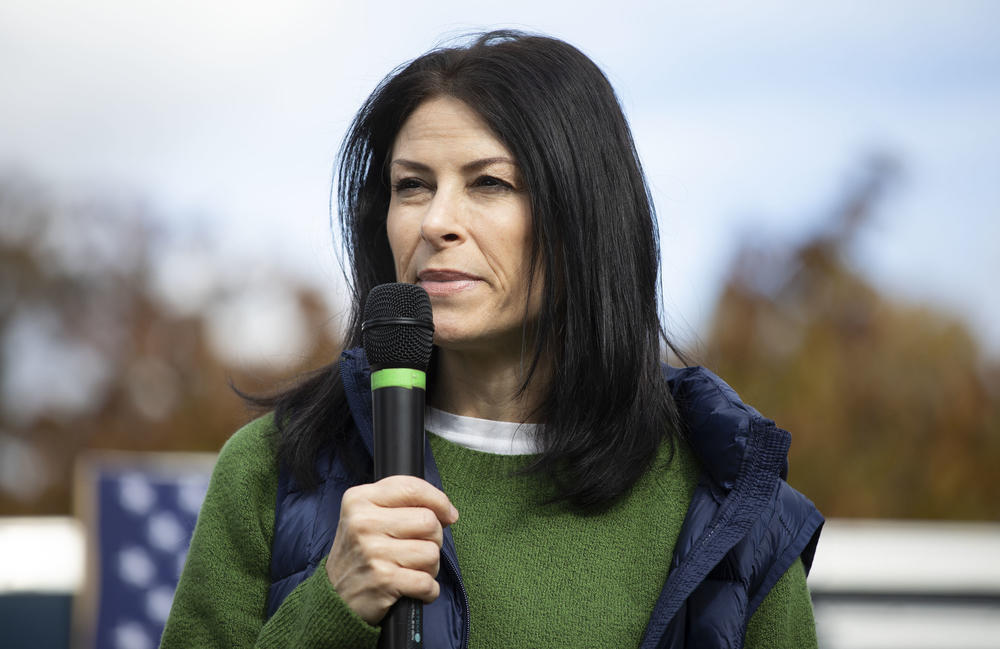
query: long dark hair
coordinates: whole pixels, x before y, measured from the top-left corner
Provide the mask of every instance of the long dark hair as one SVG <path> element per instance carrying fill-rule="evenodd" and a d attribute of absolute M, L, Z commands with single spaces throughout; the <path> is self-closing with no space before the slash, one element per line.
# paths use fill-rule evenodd
<path fill-rule="evenodd" d="M 662 328 L 657 310 L 659 253 L 655 215 L 631 133 L 611 85 L 597 66 L 574 46 L 552 38 L 509 31 L 493 31 L 458 46 L 436 49 L 395 70 L 379 85 L 358 112 L 340 151 L 336 201 L 352 288 L 352 304 L 347 346 L 360 346 L 362 307 L 372 287 L 396 279 L 386 232 L 386 218 L 390 195 L 385 168 L 396 136 L 408 116 L 425 100 L 440 96 L 457 98 L 476 111 L 516 158 L 531 198 L 534 236 L 531 268 L 542 276 L 542 309 L 530 332 L 525 387 L 543 358 L 550 367 L 546 397 L 535 415 L 542 423 L 542 454 L 529 470 L 553 476 L 557 498 L 582 511 L 600 511 L 624 495 L 649 467 L 660 444 L 680 433 L 677 413 L 660 369 L 661 341 L 674 350 Z M 336 363 L 310 376 L 293 389 L 255 403 L 273 408 L 280 433 L 279 458 L 305 486 L 316 483 L 315 460 L 323 445 L 330 444 L 351 459 L 359 456 Z"/>

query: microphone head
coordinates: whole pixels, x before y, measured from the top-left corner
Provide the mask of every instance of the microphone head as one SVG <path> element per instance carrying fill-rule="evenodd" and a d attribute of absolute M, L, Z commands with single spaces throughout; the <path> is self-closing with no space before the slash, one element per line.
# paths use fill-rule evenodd
<path fill-rule="evenodd" d="M 372 370 L 388 368 L 407 368 L 426 371 L 433 346 L 433 321 L 431 304 L 426 291 L 417 285 L 402 283 L 389 283 L 376 286 L 370 292 L 366 301 L 362 331 L 363 347 Z"/>

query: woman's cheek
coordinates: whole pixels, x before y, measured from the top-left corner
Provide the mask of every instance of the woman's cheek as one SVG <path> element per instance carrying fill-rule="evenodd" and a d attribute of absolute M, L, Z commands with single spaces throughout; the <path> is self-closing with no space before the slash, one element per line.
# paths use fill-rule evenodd
<path fill-rule="evenodd" d="M 393 218 L 391 211 L 386 223 L 387 237 L 394 263 L 396 281 L 406 281 L 406 269 L 412 254 L 407 250 L 405 233 L 401 232 L 398 218 Z"/>

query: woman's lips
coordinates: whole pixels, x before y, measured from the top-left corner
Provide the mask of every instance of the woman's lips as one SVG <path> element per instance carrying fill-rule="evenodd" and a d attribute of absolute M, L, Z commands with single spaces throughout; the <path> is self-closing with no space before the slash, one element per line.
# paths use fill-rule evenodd
<path fill-rule="evenodd" d="M 449 296 L 470 289 L 475 286 L 479 278 L 459 271 L 447 270 L 429 270 L 418 273 L 418 284 L 426 290 L 429 296 Z"/>

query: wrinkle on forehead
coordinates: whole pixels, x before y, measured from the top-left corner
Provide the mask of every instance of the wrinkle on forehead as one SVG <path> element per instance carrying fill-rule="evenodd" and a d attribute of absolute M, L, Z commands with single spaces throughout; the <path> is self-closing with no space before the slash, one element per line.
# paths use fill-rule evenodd
<path fill-rule="evenodd" d="M 397 135 L 390 158 L 393 164 L 400 158 L 420 164 L 426 164 L 440 152 L 441 145 L 447 142 L 449 146 L 465 152 L 460 161 L 450 160 L 446 161 L 463 167 L 473 162 L 489 159 L 506 158 L 512 166 L 516 166 L 512 155 L 477 113 L 462 101 L 449 97 L 439 97 L 420 104 L 405 122 Z"/>

